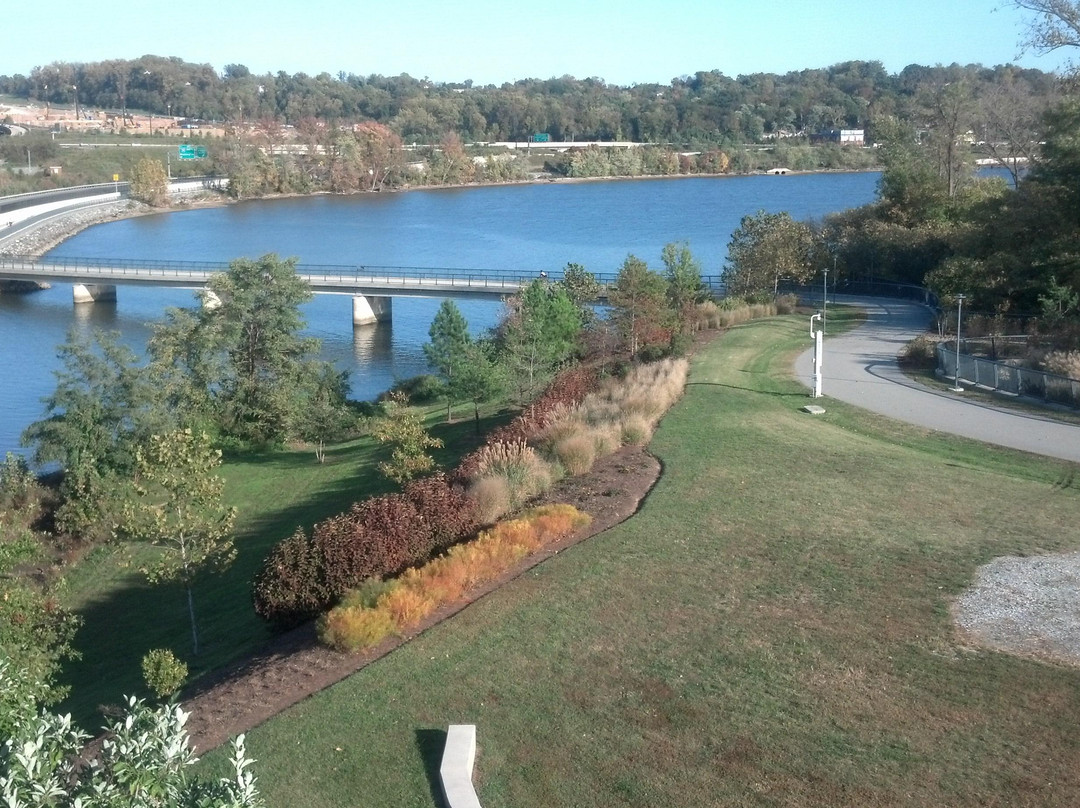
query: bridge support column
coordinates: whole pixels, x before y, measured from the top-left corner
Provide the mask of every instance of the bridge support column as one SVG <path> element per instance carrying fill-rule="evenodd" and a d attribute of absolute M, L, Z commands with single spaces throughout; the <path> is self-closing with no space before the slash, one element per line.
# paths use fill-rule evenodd
<path fill-rule="evenodd" d="M 75 284 L 73 287 L 73 300 L 75 304 L 99 302 L 116 302 L 117 298 L 115 285 L 105 284 Z"/>
<path fill-rule="evenodd" d="M 354 295 L 353 300 L 353 326 L 367 325 L 390 320 L 392 313 L 392 297 Z"/>

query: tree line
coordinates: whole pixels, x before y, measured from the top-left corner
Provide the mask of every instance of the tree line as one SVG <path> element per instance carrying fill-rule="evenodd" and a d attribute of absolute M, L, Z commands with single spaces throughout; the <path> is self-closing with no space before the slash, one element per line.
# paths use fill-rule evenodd
<path fill-rule="evenodd" d="M 177 57 L 147 55 L 137 59 L 82 63 L 55 62 L 33 68 L 28 75 L 0 76 L 0 93 L 51 104 L 95 106 L 123 113 L 135 109 L 156 114 L 237 123 L 271 121 L 295 127 L 310 119 L 332 125 L 371 121 L 387 126 L 405 143 L 436 144 L 450 132 L 468 142 L 523 141 L 537 133 L 546 133 L 554 140 L 616 140 L 721 147 L 845 128 L 872 129 L 876 117 L 895 116 L 919 122 L 925 115 L 925 90 L 963 79 L 982 105 L 968 125 L 986 141 L 1002 136 L 994 114 L 996 94 L 1003 91 L 1024 96 L 1037 104 L 1055 93 L 1056 77 L 1050 73 L 1008 65 L 910 66 L 891 74 L 877 61 L 847 61 L 827 67 L 778 74 L 760 73 L 730 77 L 715 69 L 677 77 L 668 82 L 620 86 L 595 78 L 524 79 L 498 86 L 381 75 L 253 73 L 243 65 L 228 65 L 220 76 L 210 65 L 189 63 Z"/>

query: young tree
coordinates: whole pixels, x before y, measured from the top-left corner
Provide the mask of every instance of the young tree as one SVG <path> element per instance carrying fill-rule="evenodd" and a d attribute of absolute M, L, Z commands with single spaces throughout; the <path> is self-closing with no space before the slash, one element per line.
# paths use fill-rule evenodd
<path fill-rule="evenodd" d="M 671 315 L 665 297 L 665 282 L 662 276 L 648 268 L 647 263 L 629 254 L 619 272 L 616 280 L 609 293 L 609 302 L 612 308 L 610 317 L 622 343 L 629 351 L 632 358 L 636 358 L 640 350 L 647 346 L 659 344 L 670 338 L 668 323 Z"/>
<path fill-rule="evenodd" d="M 59 463 L 64 472 L 61 491 L 64 500 L 56 513 L 59 529 L 88 538 L 105 538 L 110 534 L 120 480 L 132 471 L 135 446 L 153 432 L 169 427 L 174 422 L 148 375 L 131 350 L 119 343 L 117 333 L 95 332 L 91 343 L 71 332 L 67 343 L 58 349 L 63 369 L 57 373 L 57 389 L 45 399 L 47 417 L 28 426 L 22 436 L 23 445 L 32 446 L 37 463 Z"/>
<path fill-rule="evenodd" d="M 447 422 L 452 421 L 452 408 L 456 391 L 454 383 L 460 366 L 464 360 L 465 353 L 471 343 L 467 322 L 454 302 L 448 299 L 443 301 L 429 329 L 430 342 L 423 344 L 423 351 L 428 363 L 436 369 L 446 383 L 447 393 Z"/>
<path fill-rule="evenodd" d="M 374 421 L 372 433 L 379 442 L 391 446 L 391 460 L 379 463 L 380 471 L 388 478 L 402 485 L 417 476 L 431 470 L 435 465 L 434 459 L 427 453 L 428 449 L 442 447 L 442 441 L 429 435 L 417 413 L 409 407 L 408 399 L 404 393 L 394 392 L 383 403 L 383 415 Z"/>
<path fill-rule="evenodd" d="M 107 723 L 99 755 L 88 766 L 82 756 L 90 737 L 73 725 L 70 715 L 62 716 L 39 710 L 42 682 L 8 660 L 0 659 L 0 727 L 5 727 L 7 742 L 0 749 L 0 801 L 6 806 L 66 806 L 82 808 L 173 806 L 199 806 L 203 808 L 261 808 L 265 805 L 257 790 L 253 773 L 248 770 L 253 761 L 247 757 L 243 734 L 233 740 L 232 774 L 213 783 L 189 776 L 188 769 L 198 761 L 188 743 L 185 725 L 189 715 L 175 704 L 152 708 L 136 698 L 128 698 L 124 712 Z"/>
<path fill-rule="evenodd" d="M 458 371 L 453 383 L 456 398 L 473 403 L 476 434 L 480 435 L 479 405 L 496 398 L 505 392 L 507 381 L 503 368 L 497 361 L 495 346 L 488 339 L 468 343 L 463 353 Z"/>
<path fill-rule="evenodd" d="M 813 276 L 812 256 L 813 248 L 813 235 L 809 225 L 794 221 L 787 212 L 772 214 L 760 211 L 752 216 L 744 216 L 732 236 L 728 246 L 728 262 L 722 275 L 729 295 L 740 296 L 764 293 L 777 294 L 781 278 L 804 282 Z"/>
<path fill-rule="evenodd" d="M 531 398 L 555 371 L 572 356 L 581 332 L 582 320 L 580 309 L 572 301 L 563 287 L 541 278 L 533 281 L 522 293 L 508 302 L 508 312 L 499 328 L 501 354 L 519 387 L 519 398 L 523 402 Z"/>
<path fill-rule="evenodd" d="M 155 207 L 162 207 L 168 205 L 168 178 L 164 167 L 159 160 L 144 158 L 138 162 L 132 170 L 130 180 L 130 193 L 133 198 Z"/>
<path fill-rule="evenodd" d="M 213 448 L 208 435 L 185 429 L 154 436 L 136 451 L 136 471 L 133 500 L 126 504 L 119 533 L 130 540 L 147 542 L 161 549 L 157 563 L 143 571 L 151 582 L 164 580 L 181 582 L 186 591 L 194 654 L 199 654 L 199 638 L 194 607 L 193 586 L 203 572 L 227 567 L 236 558 L 231 534 L 237 512 L 222 503 L 223 479 L 214 473 L 221 463 L 221 452 Z"/>
<path fill-rule="evenodd" d="M 28 426 L 22 436 L 22 444 L 33 447 L 35 461 L 42 464 L 56 462 L 72 474 L 92 470 L 101 473 L 130 471 L 135 444 L 170 420 L 160 403 L 153 385 L 132 351 L 119 342 L 119 333 L 96 331 L 89 342 L 72 330 L 58 352 L 63 368 L 56 372 L 57 388 L 45 401 L 47 417 Z"/>
<path fill-rule="evenodd" d="M 667 298 L 672 310 L 678 334 L 686 334 L 695 304 L 702 300 L 705 294 L 700 263 L 692 254 L 687 243 L 669 243 L 664 246 L 661 256 L 666 269 L 665 276 L 667 283 Z"/>
<path fill-rule="evenodd" d="M 601 291 L 601 286 L 594 274 L 588 271 L 580 264 L 571 262 L 567 264 L 563 271 L 563 277 L 559 282 L 565 290 L 571 301 L 581 309 L 583 322 L 588 322 L 593 316 L 592 304 L 597 300 Z"/>
<path fill-rule="evenodd" d="M 296 389 L 297 397 L 301 400 L 292 409 L 294 422 L 289 431 L 314 445 L 316 458 L 321 465 L 325 460 L 325 445 L 327 441 L 338 439 L 356 424 L 357 419 L 346 403 L 348 385 L 346 373 L 337 371 L 330 363 L 321 363 L 307 368 L 308 372 L 302 376 Z"/>

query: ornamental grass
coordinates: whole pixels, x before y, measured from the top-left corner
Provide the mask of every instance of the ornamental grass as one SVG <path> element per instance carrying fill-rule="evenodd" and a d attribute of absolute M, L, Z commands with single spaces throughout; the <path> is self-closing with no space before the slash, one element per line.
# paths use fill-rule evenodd
<path fill-rule="evenodd" d="M 471 590 L 490 582 L 514 567 L 520 560 L 544 546 L 587 524 L 592 518 L 569 505 L 548 505 L 526 511 L 518 518 L 500 523 L 482 533 L 473 541 L 455 546 L 442 556 L 418 568 L 410 569 L 391 582 L 366 582 L 363 588 L 346 594 L 341 603 L 321 618 L 318 625 L 318 634 L 323 643 L 340 651 L 355 651 L 375 645 L 393 632 L 402 633 L 415 627 L 442 605 L 460 600 Z M 370 598 L 379 593 L 373 604 Z"/>

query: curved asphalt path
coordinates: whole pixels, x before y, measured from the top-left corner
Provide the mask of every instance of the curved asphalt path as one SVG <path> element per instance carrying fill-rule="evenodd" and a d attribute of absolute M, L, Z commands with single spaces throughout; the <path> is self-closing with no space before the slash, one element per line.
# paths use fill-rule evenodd
<path fill-rule="evenodd" d="M 824 397 L 838 399 L 901 421 L 998 445 L 1065 460 L 1080 463 L 1080 427 L 1039 415 L 1000 408 L 991 404 L 965 399 L 963 394 L 930 388 L 908 378 L 899 368 L 896 357 L 906 343 L 925 331 L 931 316 L 926 306 L 904 301 L 840 296 L 836 302 L 854 304 L 867 311 L 867 321 L 855 330 L 834 338 L 825 337 L 822 390 Z M 795 369 L 800 380 L 812 388 L 812 348 L 798 357 Z"/>

